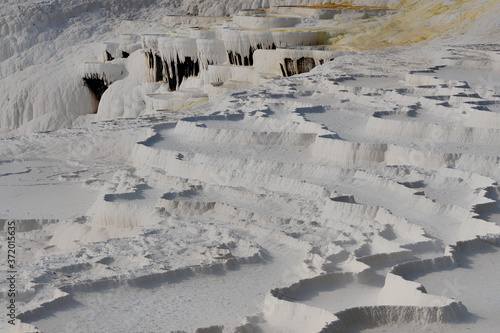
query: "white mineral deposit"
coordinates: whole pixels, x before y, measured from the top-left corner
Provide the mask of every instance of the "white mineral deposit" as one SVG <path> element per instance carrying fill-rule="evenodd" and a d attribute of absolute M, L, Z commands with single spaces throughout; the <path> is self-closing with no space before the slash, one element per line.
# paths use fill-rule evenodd
<path fill-rule="evenodd" d="M 487 0 L 440 1 L 436 0 L 252 0 L 45 0 L 0 0 L 0 304 L 0 332 L 91 333 L 139 332 L 253 333 L 497 332 L 500 325 L 500 19 L 500 2 Z"/>

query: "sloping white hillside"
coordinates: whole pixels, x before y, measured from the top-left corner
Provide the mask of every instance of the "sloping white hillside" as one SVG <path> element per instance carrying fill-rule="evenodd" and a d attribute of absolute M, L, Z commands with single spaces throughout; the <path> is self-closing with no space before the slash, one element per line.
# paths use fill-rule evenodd
<path fill-rule="evenodd" d="M 0 325 L 7 332 L 415 332 L 420 330 L 446 332 L 494 331 L 500 323 L 494 310 L 500 306 L 495 277 L 499 274 L 500 205 L 498 200 L 500 173 L 500 48 L 496 16 L 500 3 L 488 1 L 359 1 L 353 2 L 361 7 L 312 3 L 253 1 L 71 1 L 4 1 L 1 8 L 0 121 L 4 138 L 0 140 L 0 226 L 6 235 L 15 228 L 15 241 L 0 243 L 0 256 L 8 259 L 10 245 L 16 248 L 14 266 L 0 273 L 2 301 L 13 299 L 10 278 L 15 274 L 15 320 L 4 315 Z"/>

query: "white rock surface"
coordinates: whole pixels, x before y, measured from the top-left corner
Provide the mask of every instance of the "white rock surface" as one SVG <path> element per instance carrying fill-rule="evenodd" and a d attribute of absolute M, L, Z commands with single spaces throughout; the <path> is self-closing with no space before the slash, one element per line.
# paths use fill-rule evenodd
<path fill-rule="evenodd" d="M 354 1 L 360 5 L 394 6 L 382 12 L 342 10 L 330 18 L 325 9 L 289 9 L 291 19 L 282 19 L 288 8 L 240 12 L 243 6 L 253 8 L 293 4 L 288 1 L 55 1 L 3 1 L 0 19 L 0 130 L 0 227 L 6 235 L 9 225 L 16 225 L 16 301 L 18 318 L 13 326 L 2 318 L 0 331 L 87 332 L 161 331 L 212 332 L 411 332 L 422 328 L 441 332 L 492 331 L 500 324 L 495 312 L 500 298 L 493 277 L 498 275 L 500 148 L 498 141 L 500 102 L 497 2 L 477 0 L 441 5 L 439 1 L 397 1 Z M 99 103 L 81 80 L 87 74 L 108 85 Z M 315 61 L 311 72 L 286 76 L 278 65 L 286 66 L 293 66 Z M 9 300 L 8 272 L 0 272 L 0 299 Z M 229 63 L 228 50 L 236 57 L 253 57 L 253 67 Z M 199 63 L 197 75 L 183 76 L 190 61 Z M 184 80 L 175 82 L 175 91 L 165 79 L 168 74 Z M 7 258 L 8 243 L 0 244 L 0 258 Z M 236 14 L 234 22 L 212 17 L 230 14 Z M 318 42 L 335 44 L 333 49 L 313 47 Z M 396 22 L 412 25 L 393 28 Z M 308 5 L 327 1 L 302 1 Z"/>

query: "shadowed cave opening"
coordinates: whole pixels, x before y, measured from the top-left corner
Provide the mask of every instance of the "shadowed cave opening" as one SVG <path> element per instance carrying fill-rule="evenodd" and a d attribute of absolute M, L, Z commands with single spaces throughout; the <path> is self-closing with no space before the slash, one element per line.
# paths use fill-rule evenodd
<path fill-rule="evenodd" d="M 109 85 L 107 81 L 101 78 L 99 75 L 95 74 L 88 74 L 83 78 L 84 84 L 85 86 L 89 88 L 89 89 L 92 93 L 97 99 L 99 101 L 104 93 L 107 89 Z"/>

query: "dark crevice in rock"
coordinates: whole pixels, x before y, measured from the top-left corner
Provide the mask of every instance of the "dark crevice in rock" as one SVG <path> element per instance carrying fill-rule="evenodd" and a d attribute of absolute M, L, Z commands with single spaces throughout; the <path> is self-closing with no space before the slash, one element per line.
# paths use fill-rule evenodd
<path fill-rule="evenodd" d="M 286 77 L 287 76 L 285 70 L 282 63 L 281 65 L 280 63 L 280 66 L 283 77 Z"/>
<path fill-rule="evenodd" d="M 152 69 L 154 68 L 154 60 L 153 53 L 151 52 L 146 52 L 146 55 L 148 66 L 151 70 Z"/>
<path fill-rule="evenodd" d="M 155 56 L 154 62 L 156 66 L 155 81 L 158 82 L 163 80 L 163 62 L 161 58 L 157 53 Z"/>
<path fill-rule="evenodd" d="M 170 64 L 170 66 L 169 67 L 165 61 L 165 80 L 162 81 L 167 82 L 171 91 L 176 90 L 177 84 L 177 75 L 176 77 L 175 72 L 173 73 L 169 72 L 171 68 L 174 72 L 175 70 L 175 63 L 173 60 Z"/>
<path fill-rule="evenodd" d="M 243 66 L 244 64 L 243 60 L 242 62 L 242 57 L 239 53 L 231 51 L 227 51 L 228 56 L 230 64 L 232 65 L 236 65 Z M 246 56 L 245 58 L 247 62 L 248 64 L 248 59 Z"/>
<path fill-rule="evenodd" d="M 284 60 L 286 73 L 286 76 L 291 76 L 298 73 L 294 70 L 294 62 L 293 60 L 289 58 L 285 58 Z"/>

